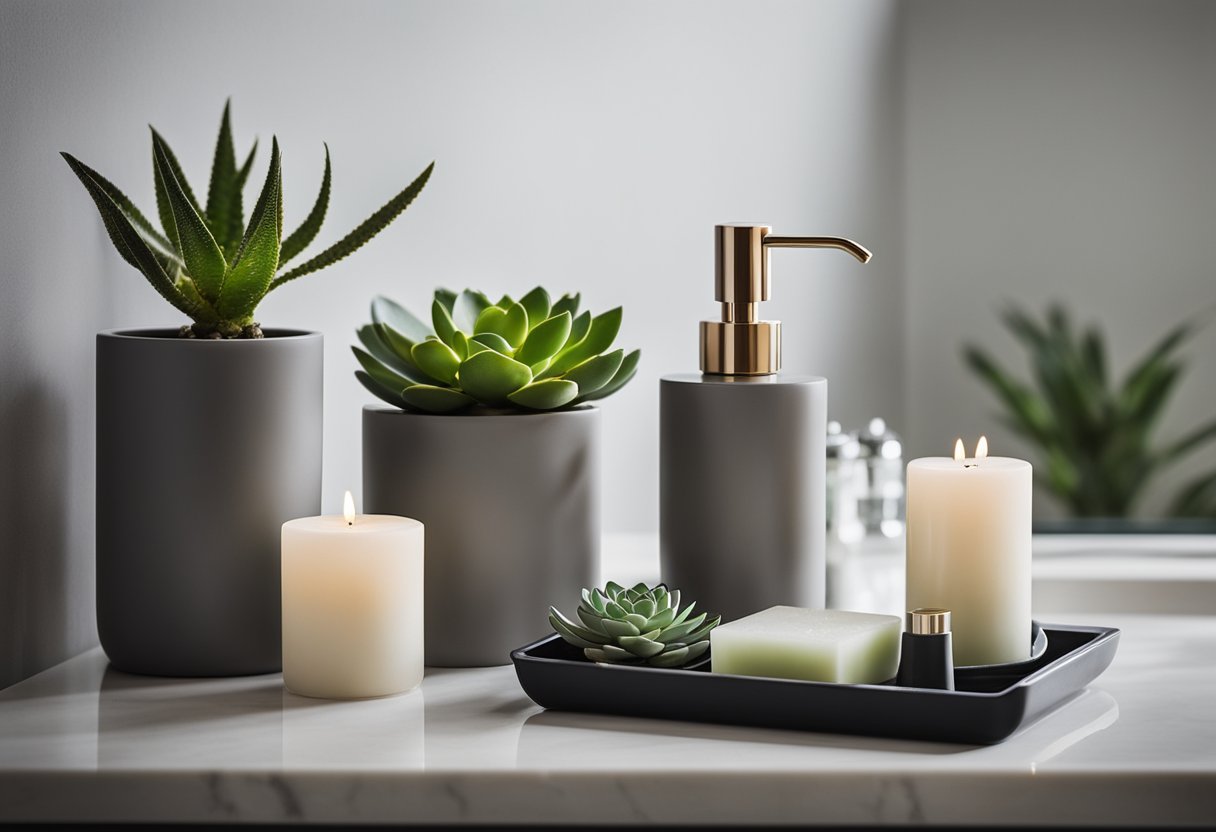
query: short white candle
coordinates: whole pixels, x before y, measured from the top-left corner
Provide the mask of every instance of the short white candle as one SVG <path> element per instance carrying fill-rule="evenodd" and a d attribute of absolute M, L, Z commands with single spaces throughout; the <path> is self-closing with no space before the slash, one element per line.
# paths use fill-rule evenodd
<path fill-rule="evenodd" d="M 959 665 L 993 664 L 1027 660 L 1031 646 L 1031 528 L 1032 466 L 1024 460 L 987 456 L 987 441 L 982 439 L 975 458 L 964 458 L 961 441 L 956 444 L 955 458 L 937 457 L 912 460 L 907 467 L 907 609 L 930 607 L 950 609 L 952 616 L 954 664 Z"/>
<path fill-rule="evenodd" d="M 421 683 L 424 670 L 423 524 L 414 519 L 382 515 L 355 515 L 348 491 L 346 516 L 301 517 L 282 526 L 282 622 L 284 683 L 291 692 L 307 696 L 339 699 L 376 697 L 408 691 Z"/>

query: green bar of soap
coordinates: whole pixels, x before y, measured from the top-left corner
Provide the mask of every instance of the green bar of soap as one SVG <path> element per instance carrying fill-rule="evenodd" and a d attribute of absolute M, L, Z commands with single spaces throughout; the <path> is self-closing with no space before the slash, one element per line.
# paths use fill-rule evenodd
<path fill-rule="evenodd" d="M 833 610 L 817 610 L 786 606 L 776 606 L 735 621 L 721 624 L 711 631 L 711 671 L 716 673 L 856 684 L 880 683 L 893 678 L 898 670 L 902 621 L 896 616 Z"/>

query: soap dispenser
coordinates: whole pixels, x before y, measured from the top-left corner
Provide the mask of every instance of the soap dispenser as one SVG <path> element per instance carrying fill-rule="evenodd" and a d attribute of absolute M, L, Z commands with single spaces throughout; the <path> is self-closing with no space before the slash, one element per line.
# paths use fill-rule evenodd
<path fill-rule="evenodd" d="M 770 296 L 769 251 L 775 247 L 840 249 L 866 263 L 872 255 L 862 246 L 843 238 L 776 236 L 764 225 L 719 225 L 715 227 L 715 299 L 721 303 L 721 320 L 700 323 L 700 374 L 671 375 L 660 379 L 660 541 L 662 581 L 698 602 L 698 607 L 732 620 L 775 605 L 821 608 L 825 606 L 825 450 L 827 427 L 827 381 L 821 377 L 780 374 L 780 322 L 759 320 L 758 305 Z"/>

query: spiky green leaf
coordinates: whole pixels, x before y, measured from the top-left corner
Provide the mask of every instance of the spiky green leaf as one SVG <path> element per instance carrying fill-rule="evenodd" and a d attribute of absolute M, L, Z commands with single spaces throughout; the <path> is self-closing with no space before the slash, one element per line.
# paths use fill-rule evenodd
<path fill-rule="evenodd" d="M 301 253 L 315 238 L 321 227 L 327 212 L 331 187 L 331 163 L 328 145 L 324 144 L 325 162 L 322 182 L 315 202 L 308 215 L 298 228 L 283 241 L 279 264 L 280 268 Z"/>
<path fill-rule="evenodd" d="M 153 141 L 153 161 L 154 185 L 158 212 L 165 236 L 172 240 L 174 236 L 174 221 L 165 182 L 160 173 L 160 165 L 157 160 L 158 155 L 157 146 L 161 147 L 168 162 L 168 168 L 172 171 L 188 201 L 198 214 L 203 212 L 175 155 L 163 137 L 155 129 L 150 127 Z"/>
<path fill-rule="evenodd" d="M 281 158 L 276 138 L 272 143 L 271 159 L 267 177 L 235 259 L 223 281 L 217 309 L 223 317 L 234 319 L 241 319 L 252 315 L 255 308 L 267 292 L 277 267 L 281 240 L 281 215 L 280 208 L 281 186 Z"/>
<path fill-rule="evenodd" d="M 228 266 L 227 261 L 203 218 L 192 205 L 173 171 L 165 146 L 158 136 L 154 136 L 154 156 L 169 206 L 172 224 L 169 236 L 174 242 L 199 293 L 213 305 L 217 304 Z"/>
<path fill-rule="evenodd" d="M 233 258 L 239 245 L 243 230 L 243 217 L 242 194 L 231 127 L 231 100 L 225 105 L 216 142 L 207 197 L 206 214 L 207 225 L 226 259 Z"/>
<path fill-rule="evenodd" d="M 110 240 L 125 261 L 140 271 L 157 292 L 181 312 L 197 321 L 209 321 L 208 313 L 181 293 L 175 286 L 173 280 L 166 274 L 161 262 L 128 218 L 121 207 L 91 175 L 92 170 L 66 152 L 61 154 L 94 201 Z"/>
<path fill-rule="evenodd" d="M 430 164 L 415 180 L 362 223 L 353 231 L 336 243 L 301 265 L 279 276 L 272 282 L 270 289 L 276 288 L 291 280 L 327 267 L 350 255 L 382 231 L 407 208 L 423 189 L 433 170 L 434 163 Z"/>

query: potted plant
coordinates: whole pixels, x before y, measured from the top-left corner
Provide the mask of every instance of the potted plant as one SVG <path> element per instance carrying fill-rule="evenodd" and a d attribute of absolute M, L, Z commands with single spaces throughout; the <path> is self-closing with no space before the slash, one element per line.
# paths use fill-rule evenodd
<path fill-rule="evenodd" d="M 258 303 L 270 290 L 339 261 L 380 232 L 411 203 L 426 183 L 433 165 L 342 240 L 299 264 L 288 266 L 317 236 L 330 200 L 331 170 L 327 147 L 321 190 L 311 211 L 296 231 L 283 235 L 280 150 L 273 140 L 268 171 L 247 224 L 244 220 L 242 195 L 255 158 L 256 144 L 238 167 L 227 105 L 220 127 L 205 205 L 196 197 L 168 143 L 153 129 L 153 170 L 160 230 L 115 185 L 68 153 L 62 155 L 94 201 L 114 247 L 175 308 L 193 322 L 183 327 L 102 332 L 97 340 L 97 618 L 100 643 L 120 670 L 157 675 L 232 675 L 270 672 L 280 668 L 279 533 L 284 520 L 319 513 L 322 439 L 322 336 L 318 332 L 262 328 L 254 318 Z"/>
<path fill-rule="evenodd" d="M 1121 381 L 1114 384 L 1108 374 L 1105 340 L 1097 327 L 1075 334 L 1067 310 L 1053 304 L 1041 322 L 1016 306 L 1005 311 L 1002 322 L 1027 350 L 1034 379 L 1028 383 L 1013 376 L 984 350 L 968 345 L 963 354 L 967 366 L 991 389 L 1005 409 L 1004 422 L 1038 449 L 1041 459 L 1035 467 L 1037 481 L 1071 516 L 1064 524 L 1042 527 L 1050 531 L 1136 531 L 1149 528 L 1129 518 L 1153 477 L 1216 438 L 1216 419 L 1201 425 L 1175 440 L 1159 444 L 1152 436 L 1185 367 L 1177 351 L 1203 325 L 1198 320 L 1186 322 L 1169 331 L 1151 350 L 1134 363 Z M 1216 471 L 1208 471 L 1183 486 L 1166 509 L 1170 522 L 1152 527 L 1159 531 L 1180 523 L 1179 530 L 1200 529 L 1203 521 L 1216 519 Z"/>
<path fill-rule="evenodd" d="M 640 351 L 611 350 L 623 316 L 619 307 L 594 317 L 579 310 L 580 297 L 567 295 L 554 302 L 539 286 L 516 301 L 507 296 L 492 304 L 480 291 L 436 291 L 428 324 L 386 297 L 372 301 L 372 322 L 358 330 L 358 380 L 390 407 L 368 406 L 363 411 L 363 496 L 367 512 L 407 515 L 422 520 L 427 530 L 425 641 L 427 664 L 441 666 L 481 666 L 507 664 L 511 650 L 539 635 L 535 609 L 598 582 L 599 544 L 599 411 L 589 404 L 616 392 L 636 374 Z M 489 631 L 472 619 L 495 621 Z"/>

